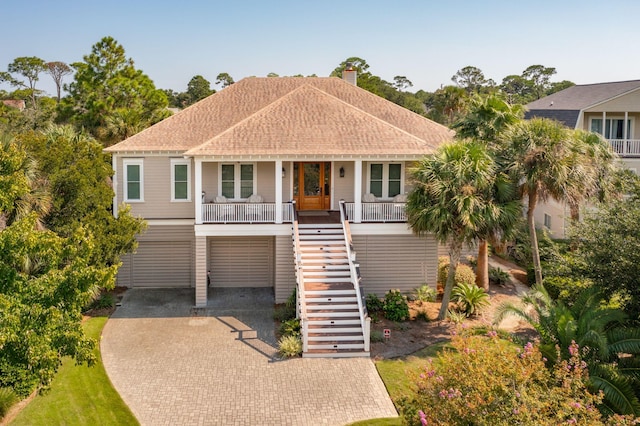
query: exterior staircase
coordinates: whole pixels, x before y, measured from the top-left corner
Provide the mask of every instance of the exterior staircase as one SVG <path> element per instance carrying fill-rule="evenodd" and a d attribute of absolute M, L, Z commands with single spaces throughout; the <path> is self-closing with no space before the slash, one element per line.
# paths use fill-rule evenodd
<path fill-rule="evenodd" d="M 356 266 L 353 262 L 343 223 L 328 223 L 326 224 L 299 224 L 294 231 L 294 246 L 297 253 L 299 298 L 303 339 L 303 357 L 356 357 L 369 356 L 369 321 L 359 293 L 359 285 Z"/>

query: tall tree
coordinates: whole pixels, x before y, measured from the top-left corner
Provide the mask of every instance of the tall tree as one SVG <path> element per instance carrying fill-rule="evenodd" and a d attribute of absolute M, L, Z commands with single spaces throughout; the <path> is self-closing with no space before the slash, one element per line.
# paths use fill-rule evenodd
<path fill-rule="evenodd" d="M 490 79 L 486 79 L 483 73 L 479 68 L 472 66 L 467 66 L 457 71 L 451 79 L 457 86 L 465 89 L 469 94 L 474 93 L 480 93 L 483 87 L 491 87 L 496 84 Z"/>
<path fill-rule="evenodd" d="M 14 77 L 11 82 L 14 85 L 28 89 L 33 108 L 37 110 L 36 96 L 38 92 L 36 88 L 36 84 L 39 79 L 40 73 L 45 72 L 47 68 L 44 60 L 36 57 L 17 57 L 13 62 L 8 65 L 8 72 L 12 74 L 17 74 L 27 79 L 27 83 Z"/>
<path fill-rule="evenodd" d="M 534 213 L 539 200 L 545 201 L 551 198 L 557 201 L 570 203 L 578 202 L 583 195 L 580 191 L 582 181 L 587 178 L 585 169 L 580 165 L 584 158 L 581 154 L 584 148 L 579 138 L 575 137 L 570 130 L 557 121 L 539 118 L 520 122 L 511 127 L 501 136 L 507 144 L 511 161 L 509 168 L 516 182 L 520 182 L 520 195 L 527 200 L 527 217 L 536 281 L 539 286 L 542 282 L 542 273 L 534 217 Z"/>
<path fill-rule="evenodd" d="M 60 103 L 61 95 L 62 83 L 64 76 L 72 73 L 73 71 L 65 62 L 55 61 L 46 63 L 47 68 L 47 72 L 50 74 L 56 85 L 57 95 L 57 103 Z"/>
<path fill-rule="evenodd" d="M 432 233 L 438 241 L 448 246 L 449 260 L 449 271 L 438 317 L 441 321 L 446 316 L 463 245 L 470 245 L 477 239 L 483 237 L 498 211 L 491 195 L 494 189 L 497 169 L 495 162 L 484 146 L 471 140 L 465 140 L 443 145 L 432 155 L 426 157 L 420 161 L 412 174 L 415 185 L 409 194 L 406 208 L 408 223 L 415 234 L 422 235 Z"/>
<path fill-rule="evenodd" d="M 552 67 L 545 67 L 541 65 L 532 65 L 523 71 L 522 77 L 530 81 L 532 85 L 532 88 L 535 99 L 539 99 L 545 95 L 551 86 L 550 79 L 552 75 L 556 74 L 556 69 Z"/>
<path fill-rule="evenodd" d="M 500 86 L 500 89 L 507 97 L 508 102 L 514 104 L 525 104 L 532 100 L 533 100 L 532 90 L 532 82 L 521 76 L 517 75 L 509 75 L 504 77 Z"/>
<path fill-rule="evenodd" d="M 219 85 L 223 88 L 225 88 L 235 83 L 234 79 L 227 73 L 223 72 L 224 73 L 220 73 L 217 75 L 215 84 Z"/>
<path fill-rule="evenodd" d="M 439 89 L 429 97 L 426 103 L 427 113 L 427 117 L 442 124 L 449 126 L 458 120 L 465 112 L 469 101 L 469 97 L 465 89 L 455 86 L 446 86 Z"/>
<path fill-rule="evenodd" d="M 107 120 L 115 115 L 128 116 L 131 112 L 139 117 L 139 121 L 143 127 L 149 126 L 169 116 L 167 97 L 162 90 L 156 89 L 151 79 L 140 70 L 136 70 L 132 59 L 126 57 L 124 48 L 111 37 L 105 37 L 94 45 L 90 54 L 83 57 L 84 61 L 71 64 L 76 71 L 73 82 L 67 88 L 69 95 L 61 101 L 61 117 L 71 121 L 79 127 L 86 129 L 107 145 L 125 138 L 125 134 L 106 132 Z"/>
<path fill-rule="evenodd" d="M 501 171 L 506 165 L 506 160 L 503 152 L 504 148 L 499 139 L 500 134 L 510 126 L 520 121 L 525 113 L 521 105 L 511 105 L 495 94 L 484 97 L 476 96 L 471 100 L 468 113 L 451 127 L 457 132 L 456 136 L 460 138 L 471 138 L 485 145 L 489 151 L 494 157 L 500 166 Z M 515 223 L 519 214 L 519 203 L 515 202 L 516 191 L 508 190 L 510 183 L 506 178 L 500 182 L 495 195 L 500 198 L 493 201 L 502 206 L 503 214 L 498 216 L 499 221 L 495 222 L 488 230 L 487 236 L 479 241 L 476 275 L 476 284 L 488 291 L 489 286 L 488 265 L 488 248 L 487 239 L 497 239 L 504 238 Z"/>
<path fill-rule="evenodd" d="M 196 103 L 200 100 L 205 98 L 216 92 L 210 88 L 210 82 L 200 75 L 195 75 L 189 82 L 187 86 L 187 93 L 189 96 L 189 100 L 190 104 Z"/>
<path fill-rule="evenodd" d="M 395 76 L 394 79 L 394 86 L 397 90 L 402 91 L 408 88 L 413 86 L 413 84 L 407 77 L 403 76 Z"/>

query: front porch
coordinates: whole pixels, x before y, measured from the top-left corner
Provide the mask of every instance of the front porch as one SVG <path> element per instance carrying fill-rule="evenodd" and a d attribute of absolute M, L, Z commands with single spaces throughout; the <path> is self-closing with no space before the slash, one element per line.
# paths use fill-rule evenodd
<path fill-rule="evenodd" d="M 640 139 L 609 139 L 609 141 L 612 151 L 619 155 L 621 157 L 640 157 Z"/>
<path fill-rule="evenodd" d="M 293 200 L 299 211 L 338 211 L 339 201 L 345 201 L 347 219 L 352 223 L 389 223 L 406 221 L 405 204 L 408 187 L 406 176 L 409 160 L 391 162 L 374 159 L 368 161 L 356 159 L 351 161 L 327 159 L 323 161 L 292 161 L 278 160 L 249 162 L 242 159 L 211 161 L 195 159 L 194 193 L 200 195 L 195 198 L 195 224 L 280 224 L 293 222 Z"/>

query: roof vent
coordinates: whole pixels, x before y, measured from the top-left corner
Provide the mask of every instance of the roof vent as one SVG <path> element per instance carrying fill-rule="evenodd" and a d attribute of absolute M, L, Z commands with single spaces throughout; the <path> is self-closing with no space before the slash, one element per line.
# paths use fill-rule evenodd
<path fill-rule="evenodd" d="M 357 72 L 353 66 L 353 64 L 349 62 L 347 62 L 345 68 L 342 73 L 342 79 L 351 84 L 356 85 L 357 85 Z"/>

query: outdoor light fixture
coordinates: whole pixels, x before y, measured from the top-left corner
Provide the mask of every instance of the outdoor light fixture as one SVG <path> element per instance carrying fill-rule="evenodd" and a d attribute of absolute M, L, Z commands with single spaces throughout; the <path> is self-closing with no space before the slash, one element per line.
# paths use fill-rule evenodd
<path fill-rule="evenodd" d="M 284 167 L 282 169 L 282 177 L 285 178 L 286 176 L 286 171 Z"/>
<path fill-rule="evenodd" d="M 345 171 L 344 167 L 340 167 L 339 172 L 339 176 L 342 178 L 346 177 L 345 176 Z"/>

